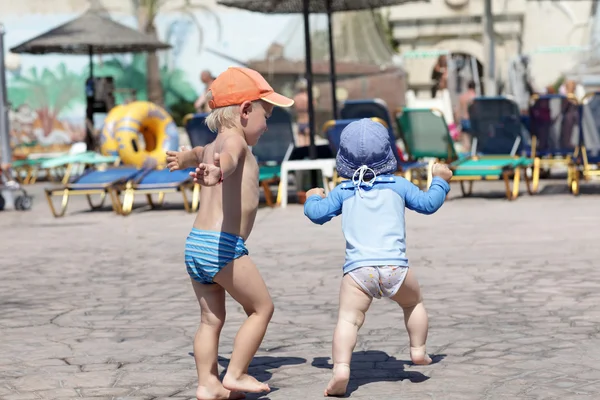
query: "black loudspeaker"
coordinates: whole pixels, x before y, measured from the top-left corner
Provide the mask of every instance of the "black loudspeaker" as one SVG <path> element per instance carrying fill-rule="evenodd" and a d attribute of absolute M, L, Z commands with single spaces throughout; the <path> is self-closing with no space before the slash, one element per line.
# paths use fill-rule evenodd
<path fill-rule="evenodd" d="M 115 106 L 114 87 L 114 82 L 113 77 L 96 77 L 92 78 L 88 78 L 85 87 L 88 110 L 90 108 L 95 113 L 107 113 Z"/>

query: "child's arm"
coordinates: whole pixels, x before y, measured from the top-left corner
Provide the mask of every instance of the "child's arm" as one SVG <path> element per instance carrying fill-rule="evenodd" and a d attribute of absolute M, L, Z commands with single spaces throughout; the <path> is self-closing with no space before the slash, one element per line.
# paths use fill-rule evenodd
<path fill-rule="evenodd" d="M 220 166 L 222 173 L 222 178 L 225 179 L 236 171 L 240 160 L 245 153 L 248 146 L 244 139 L 238 136 L 234 136 L 225 140 L 222 145 L 221 153 L 215 153 L 215 165 Z"/>
<path fill-rule="evenodd" d="M 429 215 L 437 211 L 443 204 L 447 194 L 450 190 L 449 184 L 440 177 L 434 177 L 430 187 L 426 192 L 422 191 L 415 185 L 411 182 L 404 180 L 403 183 L 405 187 L 404 192 L 405 190 L 404 196 L 406 207 L 419 213 Z"/>
<path fill-rule="evenodd" d="M 407 208 L 422 214 L 430 215 L 437 211 L 443 204 L 447 194 L 450 190 L 449 182 L 452 177 L 452 172 L 447 166 L 440 164 L 434 164 L 432 172 L 433 178 L 431 185 L 427 192 L 423 192 L 415 185 L 411 182 L 407 181 L 403 181 L 404 197 Z"/>
<path fill-rule="evenodd" d="M 181 170 L 194 167 L 195 166 L 202 162 L 203 155 L 204 151 L 204 147 L 198 146 L 192 149 L 186 149 L 183 145 L 179 151 L 167 151 L 167 167 L 170 171 Z"/>
<path fill-rule="evenodd" d="M 307 198 L 304 207 L 304 213 L 312 222 L 321 225 L 331 220 L 332 218 L 341 214 L 343 200 L 341 192 L 337 187 L 326 197 L 322 188 L 314 188 L 307 192 Z"/>

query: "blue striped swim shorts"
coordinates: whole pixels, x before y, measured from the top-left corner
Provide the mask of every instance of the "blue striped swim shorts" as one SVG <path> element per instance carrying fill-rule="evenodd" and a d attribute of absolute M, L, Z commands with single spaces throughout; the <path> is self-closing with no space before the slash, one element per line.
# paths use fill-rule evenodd
<path fill-rule="evenodd" d="M 199 230 L 194 227 L 186 239 L 185 256 L 185 262 L 187 269 L 189 275 L 196 281 L 203 284 L 213 284 L 213 278 L 224 267 L 236 259 L 249 254 L 242 237 L 223 232 Z"/>

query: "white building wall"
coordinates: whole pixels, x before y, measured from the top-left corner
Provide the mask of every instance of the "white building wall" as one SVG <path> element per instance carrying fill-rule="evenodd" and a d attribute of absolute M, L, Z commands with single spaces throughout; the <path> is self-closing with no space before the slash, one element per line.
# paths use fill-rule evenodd
<path fill-rule="evenodd" d="M 539 89 L 551 84 L 565 72 L 577 64 L 580 53 L 543 53 L 544 49 L 551 46 L 589 46 L 591 27 L 592 0 L 554 2 L 550 1 L 493 0 L 496 38 L 496 77 L 506 80 L 508 61 L 518 54 L 520 39 L 522 44 L 522 51 L 530 56 L 534 85 Z M 390 8 L 390 18 L 395 38 L 400 41 L 400 53 L 413 50 L 444 50 L 469 53 L 478 58 L 486 68 L 481 36 L 483 29 L 480 21 L 483 11 L 483 0 L 431 0 L 431 3 L 411 3 Z M 409 78 L 409 85 L 420 87 L 430 85 L 431 70 L 436 62 L 435 57 L 421 59 L 405 59 L 405 65 Z M 453 9 L 447 3 L 459 4 Z"/>

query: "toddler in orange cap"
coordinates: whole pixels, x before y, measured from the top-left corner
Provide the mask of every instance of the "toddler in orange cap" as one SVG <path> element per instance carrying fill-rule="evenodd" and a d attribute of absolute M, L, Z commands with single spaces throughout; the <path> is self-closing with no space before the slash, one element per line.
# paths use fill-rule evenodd
<path fill-rule="evenodd" d="M 266 121 L 275 106 L 288 107 L 293 106 L 293 100 L 276 93 L 258 72 L 245 68 L 231 67 L 216 78 L 208 90 L 207 99 L 211 112 L 206 121 L 209 128 L 218 133 L 215 141 L 206 146 L 179 152 L 167 152 L 168 168 L 172 171 L 198 166 L 191 174 L 195 181 L 205 186 L 200 195 L 200 208 L 192 230 L 186 241 L 185 261 L 201 310 L 201 323 L 194 340 L 194 353 L 199 381 L 197 399 L 236 399 L 245 397 L 242 392 L 268 392 L 270 387 L 247 374 L 249 365 L 263 338 L 272 315 L 274 307 L 266 286 L 257 268 L 250 258 L 245 243 L 253 227 L 259 201 L 259 167 L 248 146 L 254 146 L 267 128 Z M 233 352 L 222 384 L 218 378 L 217 361 L 219 336 L 225 321 L 225 292 L 229 293 L 244 309 L 248 317 L 239 330 L 234 342 Z"/>

